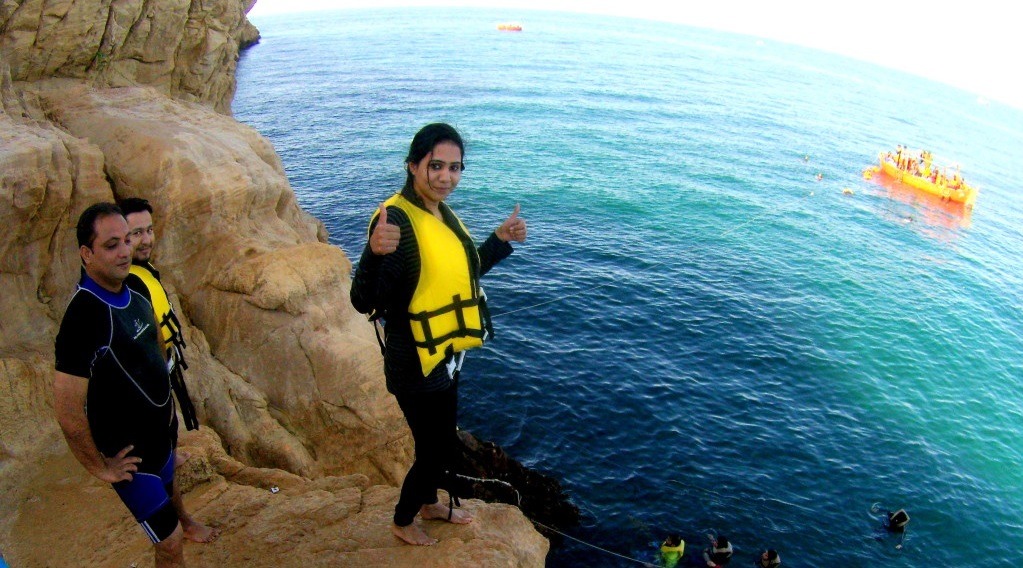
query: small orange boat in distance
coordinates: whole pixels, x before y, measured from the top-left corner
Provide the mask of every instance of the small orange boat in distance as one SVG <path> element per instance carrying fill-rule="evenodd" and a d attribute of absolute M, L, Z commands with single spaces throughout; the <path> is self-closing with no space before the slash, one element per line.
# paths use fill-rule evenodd
<path fill-rule="evenodd" d="M 503 31 L 522 32 L 522 27 L 520 23 L 514 22 L 507 22 L 505 23 L 501 23 L 497 25 L 497 30 Z"/>
<path fill-rule="evenodd" d="M 972 208 L 977 198 L 978 188 L 967 184 L 963 178 L 958 166 L 941 166 L 935 163 L 930 152 L 922 150 L 916 151 L 898 146 L 895 151 L 880 152 L 878 166 L 868 168 L 863 172 L 864 178 L 870 179 L 873 174 L 879 173 L 910 187 L 938 197 L 943 200 L 960 203 L 967 209 Z"/>

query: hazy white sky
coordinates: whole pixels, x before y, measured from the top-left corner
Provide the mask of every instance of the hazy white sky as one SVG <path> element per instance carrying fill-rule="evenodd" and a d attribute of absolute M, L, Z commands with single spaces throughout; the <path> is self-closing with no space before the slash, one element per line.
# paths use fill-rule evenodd
<path fill-rule="evenodd" d="M 841 3 L 830 0 L 624 0 L 612 3 L 595 0 L 520 0 L 515 2 L 474 0 L 258 0 L 249 16 L 312 10 L 438 5 L 507 8 L 511 19 L 520 19 L 528 32 L 528 18 L 521 17 L 521 10 L 546 10 L 593 13 L 653 19 L 746 34 L 822 49 L 925 76 L 1023 109 L 1023 20 L 1005 10 L 1010 3 L 991 0 L 953 1 L 943 0 L 861 0 Z"/>

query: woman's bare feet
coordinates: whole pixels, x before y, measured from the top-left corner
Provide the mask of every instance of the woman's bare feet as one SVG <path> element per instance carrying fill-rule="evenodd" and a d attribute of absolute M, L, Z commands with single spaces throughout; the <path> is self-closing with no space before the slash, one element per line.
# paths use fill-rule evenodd
<path fill-rule="evenodd" d="M 423 519 L 432 520 L 442 520 L 450 522 L 454 524 L 468 524 L 472 522 L 473 518 L 469 513 L 460 509 L 451 509 L 446 505 L 438 502 L 431 504 L 421 506 L 420 513 Z"/>
<path fill-rule="evenodd" d="M 392 524 L 391 529 L 392 533 L 397 537 L 408 544 L 420 546 L 429 546 L 437 543 L 437 540 L 429 537 L 417 523 L 413 522 L 412 524 L 402 527 Z"/>

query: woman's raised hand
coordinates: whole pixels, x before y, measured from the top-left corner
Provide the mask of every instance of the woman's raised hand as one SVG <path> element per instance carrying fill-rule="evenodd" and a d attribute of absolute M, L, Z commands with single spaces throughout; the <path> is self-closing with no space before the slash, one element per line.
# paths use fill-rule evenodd
<path fill-rule="evenodd" d="M 371 235 L 369 240 L 371 251 L 377 255 L 384 255 L 392 253 L 396 250 L 400 240 L 400 228 L 396 225 L 387 224 L 387 210 L 383 202 L 379 207 L 379 214 L 376 225 Z"/>
<path fill-rule="evenodd" d="M 516 204 L 513 212 L 498 228 L 495 232 L 498 237 L 503 241 L 507 242 L 511 241 L 524 242 L 527 237 L 527 228 L 526 221 L 518 216 L 520 211 L 520 205 Z"/>

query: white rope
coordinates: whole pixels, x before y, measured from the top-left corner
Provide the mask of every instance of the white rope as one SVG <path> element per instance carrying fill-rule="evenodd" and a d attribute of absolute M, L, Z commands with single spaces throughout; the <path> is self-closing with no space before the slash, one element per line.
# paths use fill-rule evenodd
<path fill-rule="evenodd" d="M 452 474 L 454 477 L 480 483 L 495 483 L 506 487 L 514 492 L 516 496 L 516 504 L 521 510 L 521 502 L 522 498 L 520 492 L 510 483 L 504 480 L 480 478 L 470 476 L 462 474 Z"/>
<path fill-rule="evenodd" d="M 657 565 L 623 555 L 600 547 L 590 543 L 564 533 L 530 518 L 531 522 L 549 531 L 570 539 L 584 545 L 632 562 L 638 563 L 644 566 L 656 568 L 661 568 Z M 496 483 L 511 489 L 515 494 L 519 509 L 521 510 L 521 493 L 510 483 L 502 480 L 479 478 L 461 474 L 454 474 L 454 477 L 480 483 Z"/>
<path fill-rule="evenodd" d="M 564 533 L 553 528 L 545 525 L 537 521 L 530 519 L 534 524 L 554 533 L 570 539 L 576 542 L 622 559 L 630 561 L 645 566 L 655 568 L 661 568 L 659 565 L 640 560 L 611 551 Z"/>

